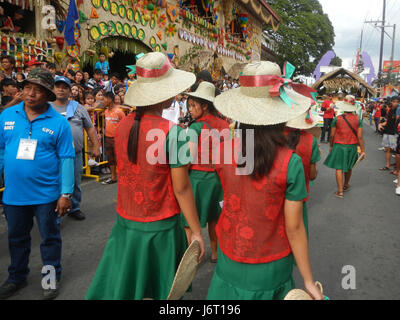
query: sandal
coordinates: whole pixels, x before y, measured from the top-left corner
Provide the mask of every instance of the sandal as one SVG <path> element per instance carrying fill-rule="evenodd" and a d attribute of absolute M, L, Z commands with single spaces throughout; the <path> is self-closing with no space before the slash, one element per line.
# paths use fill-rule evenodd
<path fill-rule="evenodd" d="M 390 169 L 390 168 L 385 166 L 385 167 L 378 169 L 381 171 L 389 171 Z"/>
<path fill-rule="evenodd" d="M 117 180 L 113 180 L 110 178 L 109 178 L 101 183 L 104 185 L 108 185 L 112 184 L 117 183 Z"/>
<path fill-rule="evenodd" d="M 348 186 L 344 186 L 343 189 L 344 192 L 348 191 L 351 187 L 349 184 Z"/>
<path fill-rule="evenodd" d="M 397 170 L 393 170 L 395 171 L 391 171 L 391 174 L 395 175 L 396 177 L 398 174 Z"/>
<path fill-rule="evenodd" d="M 334 194 L 337 198 L 344 198 L 343 193 L 343 192 L 336 191 Z"/>

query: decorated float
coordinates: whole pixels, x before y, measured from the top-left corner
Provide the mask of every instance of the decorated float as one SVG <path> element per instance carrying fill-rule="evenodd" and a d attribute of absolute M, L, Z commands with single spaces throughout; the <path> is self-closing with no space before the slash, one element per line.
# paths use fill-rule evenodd
<path fill-rule="evenodd" d="M 62 68 L 72 61 L 79 68 L 91 71 L 100 53 L 105 53 L 109 61 L 111 70 L 125 70 L 125 66 L 134 64 L 135 55 L 143 52 L 158 51 L 166 53 L 179 68 L 194 72 L 205 69 L 209 69 L 215 80 L 220 79 L 226 74 L 236 75 L 241 66 L 249 62 L 260 60 L 261 53 L 262 27 L 267 24 L 277 31 L 280 19 L 264 0 L 88 0 L 48 0 L 29 1 L 9 0 L 16 6 L 23 5 L 25 10 L 32 10 L 35 16 L 36 28 L 32 35 L 2 34 L 2 53 L 14 55 L 21 66 L 35 56 L 40 60 L 52 61 Z"/>

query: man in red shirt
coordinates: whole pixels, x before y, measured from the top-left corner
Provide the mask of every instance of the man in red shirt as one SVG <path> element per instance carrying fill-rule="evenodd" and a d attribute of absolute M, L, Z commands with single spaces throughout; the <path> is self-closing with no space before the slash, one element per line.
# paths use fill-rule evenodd
<path fill-rule="evenodd" d="M 326 142 L 327 143 L 329 142 L 330 138 L 331 124 L 335 115 L 334 107 L 334 103 L 332 99 L 332 94 L 328 94 L 328 99 L 327 99 L 322 103 L 321 110 L 325 112 L 323 117 L 324 121 L 324 125 L 322 129 L 321 142 L 322 143 Z M 325 142 L 325 136 L 327 132 L 327 139 Z"/>
<path fill-rule="evenodd" d="M 373 115 L 376 128 L 376 133 L 379 133 L 378 127 L 380 122 L 381 114 L 381 109 L 382 107 L 380 103 L 376 103 L 373 110 Z"/>

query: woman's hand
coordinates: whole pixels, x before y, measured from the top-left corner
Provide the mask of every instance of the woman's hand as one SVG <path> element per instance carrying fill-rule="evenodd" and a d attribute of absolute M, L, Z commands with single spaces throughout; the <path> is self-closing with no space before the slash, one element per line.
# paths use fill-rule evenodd
<path fill-rule="evenodd" d="M 205 253 L 205 248 L 204 241 L 201 235 L 202 234 L 192 234 L 191 237 L 191 241 L 197 240 L 199 242 L 201 251 L 198 259 L 198 263 L 201 263 L 202 259 L 203 260 Z"/>
<path fill-rule="evenodd" d="M 316 285 L 314 282 L 305 282 L 305 288 L 307 292 L 311 295 L 314 300 L 324 300 L 324 298 L 320 290 Z"/>

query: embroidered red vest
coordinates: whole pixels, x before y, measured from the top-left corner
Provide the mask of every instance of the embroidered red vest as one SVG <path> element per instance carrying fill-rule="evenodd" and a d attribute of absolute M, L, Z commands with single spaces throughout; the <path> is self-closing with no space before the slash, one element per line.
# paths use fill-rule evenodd
<path fill-rule="evenodd" d="M 232 165 L 224 164 L 223 156 L 225 145 L 233 140 L 231 140 L 221 144 L 221 165 L 217 165 L 217 173 L 220 178 L 224 194 L 222 212 L 216 227 L 217 238 L 222 252 L 234 261 L 253 264 L 266 263 L 286 257 L 292 252 L 289 243 L 285 230 L 285 221 L 284 212 L 285 194 L 287 186 L 287 168 L 293 151 L 287 148 L 278 148 L 270 173 L 259 180 L 253 180 L 249 175 L 236 175 L 236 167 L 234 160 Z"/>
<path fill-rule="evenodd" d="M 334 143 L 339 144 L 345 144 L 347 145 L 356 144 L 359 142 L 358 139 L 349 127 L 345 120 L 343 119 L 343 115 L 337 117 L 336 132 L 334 139 Z M 358 132 L 358 128 L 359 124 L 358 116 L 354 114 L 345 114 L 347 120 L 356 133 Z"/>
<path fill-rule="evenodd" d="M 215 171 L 215 167 L 213 163 L 213 152 L 217 152 L 220 143 L 228 139 L 229 137 L 229 126 L 228 122 L 215 116 L 209 114 L 196 120 L 196 122 L 202 122 L 203 124 L 202 131 L 198 140 L 197 157 L 197 163 L 193 163 L 190 167 L 190 170 L 194 170 L 211 172 Z M 216 130 L 216 132 L 211 132 L 212 128 Z M 206 150 L 201 148 L 207 146 Z"/>
<path fill-rule="evenodd" d="M 303 130 L 300 130 L 300 138 L 299 142 L 296 147 L 295 153 L 301 157 L 305 175 L 305 180 L 308 194 L 307 198 L 302 201 L 304 202 L 308 201 L 309 197 L 309 185 L 310 179 L 311 163 L 312 151 L 313 139 L 313 135 Z M 287 136 L 292 129 L 286 128 L 285 133 Z"/>
<path fill-rule="evenodd" d="M 136 164 L 131 163 L 128 158 L 127 151 L 127 146 L 129 137 L 129 133 L 134 121 L 135 114 L 131 114 L 123 119 L 118 126 L 115 137 L 115 150 L 117 162 L 118 180 L 117 213 L 122 217 L 126 219 L 142 222 L 151 222 L 166 219 L 180 213 L 180 208 L 173 192 L 171 174 L 170 168 L 164 152 L 165 139 L 173 123 L 158 116 L 143 115 L 140 122 L 138 141 L 137 160 Z M 161 139 L 153 141 L 146 141 L 146 134 L 153 128 L 161 129 Z M 150 164 L 148 160 L 155 160 L 156 156 L 160 158 L 162 163 Z M 154 143 L 159 143 L 159 149 L 154 148 Z M 162 154 L 158 155 L 158 150 L 162 150 Z M 147 152 L 150 150 L 157 150 L 153 152 Z"/>

